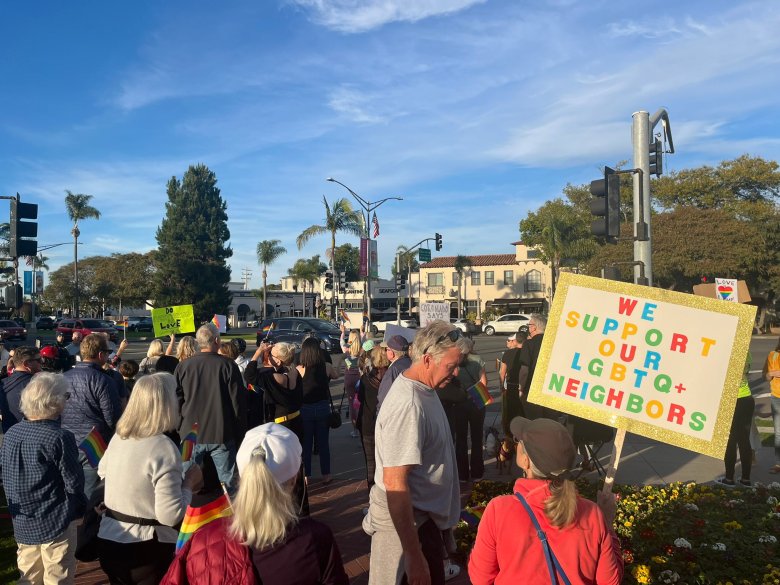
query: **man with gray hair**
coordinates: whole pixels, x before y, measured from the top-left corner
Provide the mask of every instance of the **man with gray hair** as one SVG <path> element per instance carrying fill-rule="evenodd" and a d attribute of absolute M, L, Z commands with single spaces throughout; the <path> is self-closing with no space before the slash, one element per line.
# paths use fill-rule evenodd
<path fill-rule="evenodd" d="M 20 405 L 25 418 L 12 427 L 5 436 L 0 455 L 3 485 L 17 545 L 17 564 L 20 574 L 19 583 L 72 583 L 75 575 L 76 522 L 85 512 L 87 501 L 84 491 L 84 477 L 74 434 L 61 427 L 59 419 L 67 401 L 69 386 L 61 374 L 37 373 L 22 391 Z"/>
<path fill-rule="evenodd" d="M 460 330 L 443 321 L 435 321 L 418 331 L 410 350 L 412 365 L 397 377 L 385 399 L 376 422 L 376 463 L 375 484 L 370 491 L 370 507 L 363 523 L 364 530 L 372 537 L 369 585 L 398 585 L 406 577 L 407 583 L 432 583 L 437 585 L 444 582 L 444 547 L 442 532 L 457 525 L 460 509 L 460 496 L 454 448 L 446 415 L 435 390 L 444 386 L 456 375 L 465 348 Z"/>
<path fill-rule="evenodd" d="M 527 402 L 528 395 L 532 382 L 542 343 L 547 321 L 546 317 L 540 314 L 535 313 L 530 316 L 528 327 L 528 338 L 523 345 L 519 355 L 520 365 L 519 381 L 520 387 L 520 396 L 525 417 L 532 420 L 538 418 L 546 418 L 557 419 L 558 413 L 553 410 Z"/>
<path fill-rule="evenodd" d="M 194 424 L 199 423 L 198 441 L 193 453 L 193 460 L 200 465 L 204 454 L 208 453 L 214 462 L 220 482 L 230 489 L 234 483 L 236 453 L 246 431 L 247 415 L 247 399 L 241 373 L 235 362 L 219 355 L 220 341 L 218 329 L 209 322 L 198 329 L 195 338 L 200 350 L 197 354 L 179 363 L 175 371 L 181 414 L 179 433 L 182 438 L 192 430 Z"/>

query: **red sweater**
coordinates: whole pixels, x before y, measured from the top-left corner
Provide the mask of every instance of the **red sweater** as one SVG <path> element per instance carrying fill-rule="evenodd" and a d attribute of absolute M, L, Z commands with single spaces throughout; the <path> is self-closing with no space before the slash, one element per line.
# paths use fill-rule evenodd
<path fill-rule="evenodd" d="M 513 494 L 492 499 L 483 514 L 479 527 L 475 545 L 469 560 L 469 576 L 473 585 L 532 583 L 550 583 L 550 578 L 541 543 L 527 511 Z M 599 584 L 619 585 L 623 575 L 622 556 L 618 539 L 596 504 L 583 498 L 578 498 L 578 509 L 573 524 L 563 529 L 552 527 L 544 514 L 543 503 L 550 495 L 547 480 L 518 479 L 513 489 L 525 497 L 546 534 L 550 545 L 572 585 Z"/>

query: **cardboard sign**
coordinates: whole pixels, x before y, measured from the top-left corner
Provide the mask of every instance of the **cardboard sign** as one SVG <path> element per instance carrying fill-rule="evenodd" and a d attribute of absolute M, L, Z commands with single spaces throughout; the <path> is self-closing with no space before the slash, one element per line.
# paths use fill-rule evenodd
<path fill-rule="evenodd" d="M 181 305 L 179 306 L 158 308 L 152 309 L 151 314 L 155 336 L 160 337 L 172 334 L 195 332 L 193 305 Z"/>
<path fill-rule="evenodd" d="M 721 295 L 719 295 L 718 286 L 716 283 L 706 283 L 693 286 L 693 293 L 697 295 L 720 300 L 731 300 L 729 299 L 723 299 Z M 743 303 L 748 303 L 752 300 L 747 286 L 744 280 L 736 280 L 736 302 Z M 730 291 L 724 289 L 723 293 L 727 295 Z"/>
<path fill-rule="evenodd" d="M 429 323 L 435 320 L 442 320 L 449 323 L 450 315 L 450 303 L 434 302 L 429 302 L 420 304 L 420 323 L 421 327 L 425 327 Z"/>
<path fill-rule="evenodd" d="M 561 277 L 551 310 L 529 396 L 529 401 L 704 454 L 722 458 L 728 437 L 738 389 L 742 379 L 756 311 L 755 307 L 631 284 L 565 273 Z"/>

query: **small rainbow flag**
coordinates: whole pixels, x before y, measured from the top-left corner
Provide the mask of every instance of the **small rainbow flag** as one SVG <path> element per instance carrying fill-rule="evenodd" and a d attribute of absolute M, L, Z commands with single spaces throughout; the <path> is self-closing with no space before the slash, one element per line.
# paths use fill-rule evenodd
<path fill-rule="evenodd" d="M 467 389 L 467 395 L 478 407 L 482 408 L 493 402 L 493 399 L 489 392 L 488 388 L 480 381 Z"/>
<path fill-rule="evenodd" d="M 262 332 L 264 333 L 268 333 L 272 328 L 272 324 L 268 324 L 262 327 Z"/>
<path fill-rule="evenodd" d="M 218 317 L 219 316 L 215 314 L 212 318 L 211 323 L 215 325 L 218 329 L 222 326 L 220 326 L 220 321 Z"/>
<path fill-rule="evenodd" d="M 227 495 L 223 493 L 220 497 L 206 505 L 195 508 L 188 506 L 181 526 L 176 545 L 176 551 L 177 553 L 199 528 L 218 518 L 232 515 L 232 510 L 230 502 Z"/>
<path fill-rule="evenodd" d="M 484 505 L 479 507 L 467 507 L 461 511 L 460 520 L 465 522 L 471 527 L 475 527 L 479 524 L 485 509 Z"/>
<path fill-rule="evenodd" d="M 91 466 L 97 468 L 100 460 L 104 454 L 107 447 L 104 439 L 101 434 L 97 431 L 96 427 L 93 427 L 90 432 L 79 445 L 79 447 L 85 455 Z"/>
<path fill-rule="evenodd" d="M 340 309 L 339 311 L 342 319 L 344 323 L 350 322 L 351 324 L 351 321 L 347 315 L 344 309 Z"/>
<path fill-rule="evenodd" d="M 184 438 L 181 443 L 182 462 L 188 462 L 191 460 L 196 443 L 197 445 L 197 440 L 199 424 L 196 422 L 189 433 Z"/>

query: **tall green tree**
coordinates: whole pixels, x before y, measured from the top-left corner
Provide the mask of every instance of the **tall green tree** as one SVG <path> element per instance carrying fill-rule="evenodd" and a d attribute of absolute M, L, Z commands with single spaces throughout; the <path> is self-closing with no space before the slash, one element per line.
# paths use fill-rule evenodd
<path fill-rule="evenodd" d="M 306 296 L 307 284 L 312 293 L 314 290 L 314 282 L 319 276 L 325 272 L 327 266 L 320 261 L 319 255 L 316 255 L 309 259 L 298 259 L 295 263 L 292 268 L 288 270 L 288 274 L 293 280 L 295 288 L 300 286 L 302 290 L 303 314 L 306 315 Z"/>
<path fill-rule="evenodd" d="M 101 215 L 100 211 L 89 204 L 94 196 L 85 194 L 75 194 L 66 189 L 65 207 L 70 220 L 74 222 L 74 226 L 71 232 L 74 238 L 74 309 L 73 316 L 79 317 L 79 283 L 78 260 L 78 237 L 80 236 L 79 221 L 92 218 L 99 219 Z"/>
<path fill-rule="evenodd" d="M 286 253 L 286 249 L 281 244 L 280 240 L 264 240 L 258 243 L 256 250 L 258 262 L 262 267 L 263 290 L 262 297 L 262 318 L 266 320 L 267 306 L 267 267 L 278 259 L 282 255 Z"/>
<path fill-rule="evenodd" d="M 406 274 L 409 279 L 411 273 L 417 272 L 419 271 L 418 250 L 409 250 L 406 246 L 400 245 L 396 249 L 396 254 L 400 254 L 400 268 L 402 274 Z M 397 272 L 394 261 L 391 270 L 392 276 L 395 277 Z"/>
<path fill-rule="evenodd" d="M 360 261 L 359 248 L 348 243 L 336 247 L 336 251 L 334 259 L 334 270 L 341 272 L 345 272 L 345 278 L 347 282 L 353 282 L 359 280 L 359 265 Z"/>
<path fill-rule="evenodd" d="M 158 245 L 155 280 L 155 306 L 192 304 L 196 320 L 203 321 L 210 319 L 213 314 L 226 314 L 231 300 L 228 285 L 230 278 L 230 271 L 226 261 L 234 253 L 227 243 L 231 235 L 227 226 L 227 206 L 221 195 L 215 174 L 203 164 L 191 166 L 184 174 L 181 181 L 172 176 L 167 186 L 166 215 L 156 233 Z"/>
<path fill-rule="evenodd" d="M 364 234 L 364 229 L 362 215 L 354 210 L 346 198 L 336 199 L 331 205 L 323 195 L 323 202 L 325 210 L 324 224 L 314 225 L 307 228 L 297 237 L 296 241 L 299 251 L 311 238 L 325 234 L 331 234 L 331 245 L 326 254 L 331 261 L 331 269 L 334 265 L 333 261 L 336 245 L 336 233 L 342 232 L 354 235 L 359 237 Z"/>
<path fill-rule="evenodd" d="M 457 298 L 458 300 L 458 318 L 463 317 L 462 304 L 462 291 L 464 276 L 468 268 L 473 265 L 473 261 L 470 257 L 462 255 L 457 255 L 454 264 L 454 269 L 458 276 Z"/>
<path fill-rule="evenodd" d="M 520 221 L 519 226 L 523 243 L 538 250 L 540 260 L 550 265 L 552 276 L 551 290 L 554 295 L 561 267 L 565 265 L 580 265 L 597 251 L 598 247 L 590 232 L 590 227 L 582 213 L 572 204 L 558 198 L 544 204 L 535 212 L 529 212 L 526 218 Z"/>

